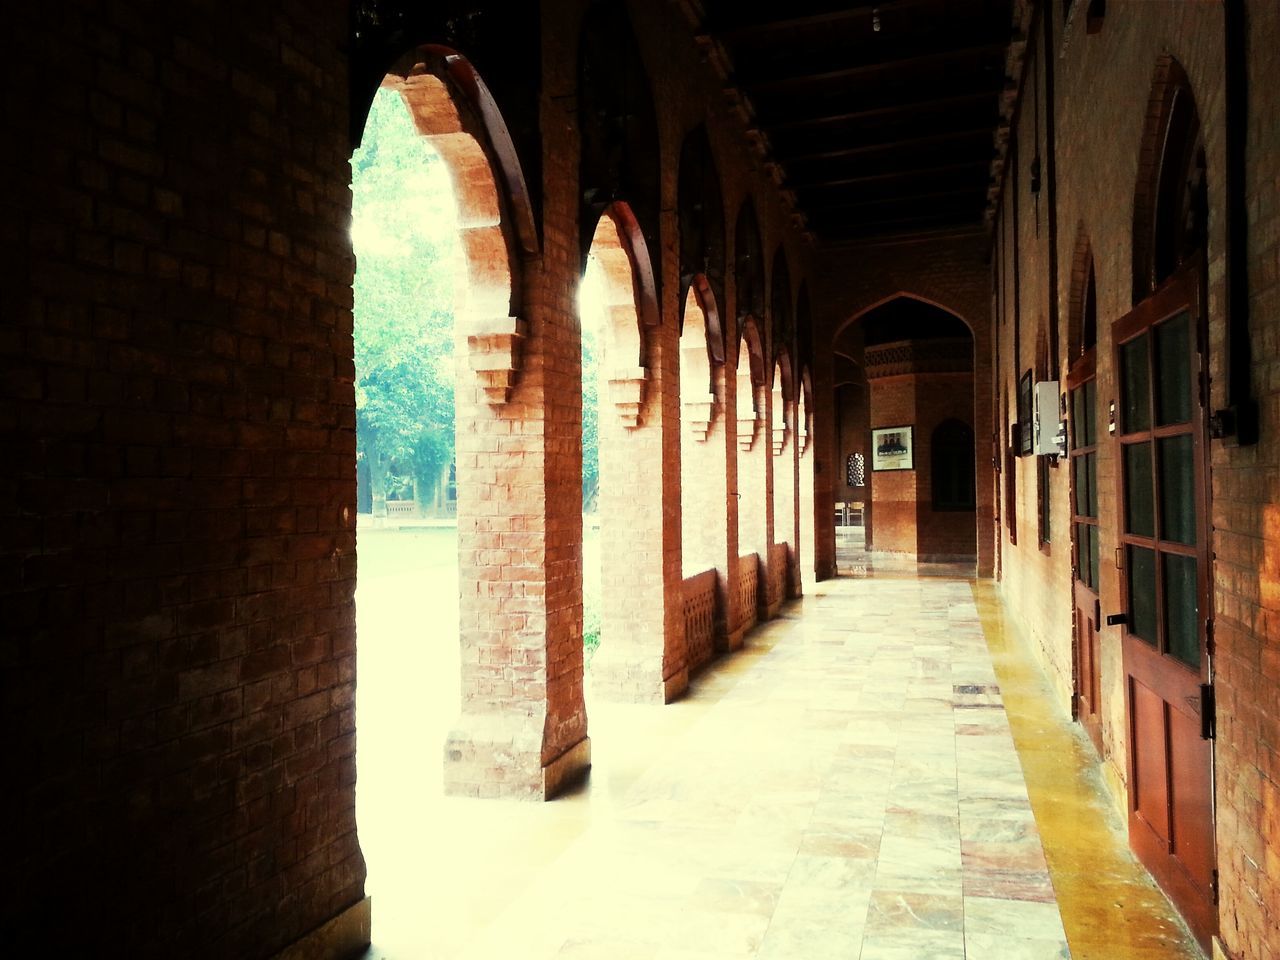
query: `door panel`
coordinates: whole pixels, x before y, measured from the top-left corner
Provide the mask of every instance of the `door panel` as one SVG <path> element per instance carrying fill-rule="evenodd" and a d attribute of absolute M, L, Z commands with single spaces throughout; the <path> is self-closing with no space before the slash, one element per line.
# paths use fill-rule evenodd
<path fill-rule="evenodd" d="M 1071 502 L 1074 577 L 1072 593 L 1076 638 L 1076 715 L 1101 757 L 1105 755 L 1102 730 L 1099 628 L 1100 610 L 1098 600 L 1099 559 L 1097 473 L 1096 353 L 1092 348 L 1074 362 L 1068 375 Z"/>
<path fill-rule="evenodd" d="M 1113 326 L 1121 410 L 1118 491 L 1122 592 L 1126 605 L 1122 641 L 1130 732 L 1130 840 L 1136 852 L 1185 916 L 1203 944 L 1218 929 L 1213 882 L 1215 864 L 1212 742 L 1202 738 L 1203 685 L 1213 680 L 1207 630 L 1211 617 L 1207 443 L 1201 293 L 1197 267 L 1182 271 Z"/>
<path fill-rule="evenodd" d="M 1134 808 L 1145 824 L 1162 841 L 1169 842 L 1169 786 L 1167 772 L 1167 734 L 1165 718 L 1165 702 L 1159 695 L 1137 680 L 1131 680 L 1130 700 L 1133 723 L 1134 773 L 1132 788 Z"/>

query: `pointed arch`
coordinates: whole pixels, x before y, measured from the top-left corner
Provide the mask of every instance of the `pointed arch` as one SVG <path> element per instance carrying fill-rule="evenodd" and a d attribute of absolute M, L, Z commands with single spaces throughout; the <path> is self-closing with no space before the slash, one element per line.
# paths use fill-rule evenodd
<path fill-rule="evenodd" d="M 1068 366 L 1096 346 L 1097 338 L 1097 304 L 1095 267 L 1089 236 L 1082 221 L 1078 226 L 1072 264 L 1070 287 L 1068 296 L 1067 353 Z"/>
<path fill-rule="evenodd" d="M 388 72 L 382 83 L 401 95 L 419 132 L 427 139 L 444 160 L 452 180 L 471 289 L 470 311 L 489 314 L 498 308 L 494 298 L 506 296 L 510 316 L 518 316 L 521 309 L 520 267 L 522 255 L 537 253 L 539 246 L 528 187 L 509 131 L 487 86 L 465 57 L 447 48 L 426 44 L 403 56 Z"/>
<path fill-rule="evenodd" d="M 649 363 L 646 330 L 658 324 L 657 296 L 647 245 L 630 208 L 626 203 L 619 201 L 609 205 L 596 224 L 588 257 L 599 263 L 603 280 L 605 317 L 600 341 L 603 352 L 603 374 L 608 385 L 609 397 L 627 427 L 636 428 L 644 403 Z"/>
<path fill-rule="evenodd" d="M 579 180 L 580 198 L 580 248 L 584 257 L 591 238 L 590 228 L 610 203 L 624 199 L 629 205 L 650 250 L 658 249 L 660 202 L 660 153 L 657 122 L 650 79 L 625 5 L 607 0 L 593 0 L 582 20 L 578 49 L 578 118 L 580 134 Z M 661 288 L 661 272 L 655 275 L 655 286 Z"/>
<path fill-rule="evenodd" d="M 794 336 L 794 301 L 788 260 L 784 245 L 779 243 L 773 258 L 770 274 L 770 289 L 771 327 L 769 345 L 772 351 L 771 356 L 778 356 L 781 351 L 789 350 Z"/>
<path fill-rule="evenodd" d="M 744 321 L 748 316 L 762 319 L 765 315 L 764 254 L 754 202 L 751 197 L 747 197 L 740 207 L 735 226 L 735 280 L 738 338 L 740 343 L 743 335 Z"/>
<path fill-rule="evenodd" d="M 1207 162 L 1200 117 L 1190 82 L 1183 67 L 1170 55 L 1159 57 L 1152 80 L 1135 187 L 1133 230 L 1133 303 L 1142 301 L 1183 264 L 1204 252 L 1207 246 L 1208 222 Z"/>
<path fill-rule="evenodd" d="M 725 274 L 725 238 L 724 211 L 719 177 L 705 126 L 699 125 L 686 136 L 682 145 L 678 178 L 678 214 L 680 245 L 680 303 L 686 302 L 687 291 L 699 276 L 708 284 L 717 302 L 723 301 Z M 724 345 L 722 338 L 718 350 L 719 359 L 723 360 Z"/>

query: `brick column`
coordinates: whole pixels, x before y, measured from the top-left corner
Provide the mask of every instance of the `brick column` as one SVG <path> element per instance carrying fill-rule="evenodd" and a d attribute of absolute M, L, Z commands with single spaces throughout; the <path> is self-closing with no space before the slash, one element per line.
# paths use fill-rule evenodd
<path fill-rule="evenodd" d="M 601 517 L 603 602 L 601 643 L 591 663 L 589 679 L 593 693 L 613 701 L 667 703 L 682 695 L 688 682 L 678 570 L 669 576 L 663 546 L 666 526 L 675 524 L 663 506 L 666 492 L 661 468 L 669 434 L 678 436 L 679 425 L 674 406 L 663 402 L 665 394 L 678 390 L 672 359 L 674 338 L 669 329 L 650 327 L 644 329 L 646 366 L 643 399 L 633 427 L 626 423 L 622 411 L 602 394 L 599 424 L 600 452 L 599 512 Z"/>

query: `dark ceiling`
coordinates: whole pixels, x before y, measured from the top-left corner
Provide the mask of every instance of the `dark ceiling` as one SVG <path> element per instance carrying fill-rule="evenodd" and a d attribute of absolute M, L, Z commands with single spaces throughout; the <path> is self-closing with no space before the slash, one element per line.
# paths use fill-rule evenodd
<path fill-rule="evenodd" d="M 799 209 L 821 243 L 836 244 L 897 234 L 930 233 L 982 226 L 1011 27 L 1010 0 L 773 0 L 768 5 L 731 0 L 705 0 L 704 28 L 728 56 L 731 83 L 744 94 L 770 146 L 770 155 L 784 170 L 783 186 L 795 192 Z"/>

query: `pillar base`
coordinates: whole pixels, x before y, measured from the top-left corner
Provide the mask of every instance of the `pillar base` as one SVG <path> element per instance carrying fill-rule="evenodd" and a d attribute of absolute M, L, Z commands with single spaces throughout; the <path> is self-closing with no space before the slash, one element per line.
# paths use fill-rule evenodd
<path fill-rule="evenodd" d="M 351 960 L 363 956 L 371 941 L 371 898 L 365 897 L 278 953 L 272 960 Z"/>
<path fill-rule="evenodd" d="M 609 702 L 651 704 L 661 705 L 673 702 L 683 696 L 688 686 L 688 669 L 683 667 L 666 677 L 661 676 L 661 661 L 653 657 L 631 657 L 625 649 L 621 652 L 605 652 L 611 649 L 603 644 L 591 662 L 589 680 L 593 695 Z"/>
<path fill-rule="evenodd" d="M 550 760 L 543 760 L 543 720 L 541 716 L 527 715 L 512 717 L 502 714 L 464 714 L 450 732 L 444 748 L 444 790 L 446 794 L 487 798 L 549 800 L 571 782 L 586 773 L 590 766 L 590 740 L 585 736 Z"/>

